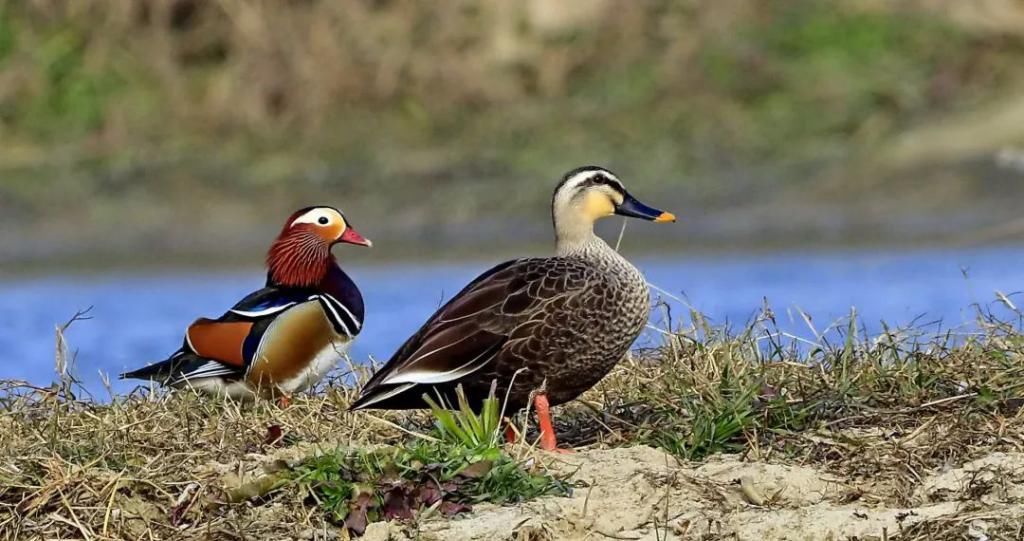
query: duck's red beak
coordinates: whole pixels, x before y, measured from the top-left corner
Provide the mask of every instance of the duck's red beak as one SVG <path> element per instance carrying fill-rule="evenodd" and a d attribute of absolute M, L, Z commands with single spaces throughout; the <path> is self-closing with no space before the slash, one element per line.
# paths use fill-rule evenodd
<path fill-rule="evenodd" d="M 364 237 L 353 228 L 349 226 L 337 241 L 341 242 L 368 247 L 372 247 L 372 242 L 368 239 Z"/>

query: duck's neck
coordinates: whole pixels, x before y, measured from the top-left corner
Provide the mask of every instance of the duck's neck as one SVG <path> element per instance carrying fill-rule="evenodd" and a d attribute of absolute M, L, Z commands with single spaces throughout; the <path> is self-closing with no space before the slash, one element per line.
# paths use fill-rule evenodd
<path fill-rule="evenodd" d="M 621 259 L 620 255 L 602 239 L 594 233 L 592 226 L 568 230 L 560 227 L 556 240 L 556 254 L 563 257 L 576 257 L 591 260 L 598 260 Z"/>
<path fill-rule="evenodd" d="M 289 287 L 313 287 L 323 281 L 331 266 L 336 266 L 331 250 L 331 246 L 315 235 L 308 232 L 297 232 L 279 237 L 272 245 L 267 255 L 266 261 L 268 269 L 269 281 L 277 285 Z"/>
<path fill-rule="evenodd" d="M 337 265 L 336 261 L 333 260 L 323 281 L 319 284 L 318 289 L 323 292 L 331 295 L 345 306 L 356 320 L 361 324 L 365 316 L 364 302 L 360 291 L 352 279 Z"/>

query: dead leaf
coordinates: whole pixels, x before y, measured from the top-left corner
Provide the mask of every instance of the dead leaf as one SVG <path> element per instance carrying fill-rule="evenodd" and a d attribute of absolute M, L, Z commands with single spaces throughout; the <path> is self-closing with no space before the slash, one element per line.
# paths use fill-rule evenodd
<path fill-rule="evenodd" d="M 477 479 L 486 475 L 493 467 L 493 462 L 489 460 L 482 460 L 467 466 L 460 471 L 458 475 L 461 477 L 468 479 Z"/>
<path fill-rule="evenodd" d="M 280 446 L 284 438 L 284 434 L 281 425 L 269 425 L 264 440 L 264 445 L 276 446 Z"/>
<path fill-rule="evenodd" d="M 472 511 L 472 507 L 467 504 L 446 501 L 443 502 L 439 508 L 439 512 L 444 516 L 450 518 L 460 513 Z"/>
<path fill-rule="evenodd" d="M 170 512 L 169 520 L 172 525 L 176 527 L 181 525 L 184 521 L 184 517 L 195 501 L 200 487 L 198 483 L 192 483 L 187 485 L 176 501 Z"/>
<path fill-rule="evenodd" d="M 1019 411 L 1024 408 L 1024 398 L 1015 397 L 1006 399 L 1003 403 L 1003 407 L 1007 410 L 1011 412 L 1015 412 Z"/>
<path fill-rule="evenodd" d="M 763 506 L 769 501 L 755 485 L 753 479 L 748 476 L 743 476 L 740 481 L 742 495 L 747 502 L 753 505 L 759 506 Z"/>
<path fill-rule="evenodd" d="M 419 488 L 418 497 L 419 502 L 426 506 L 431 506 L 442 499 L 443 495 L 439 486 L 432 481 L 427 484 Z"/>
<path fill-rule="evenodd" d="M 292 471 L 291 465 L 286 461 L 282 459 L 276 459 L 269 463 L 264 466 L 263 468 L 266 473 L 272 473 Z"/>
<path fill-rule="evenodd" d="M 400 483 L 402 480 L 401 474 L 396 465 L 392 463 L 387 463 L 384 467 L 378 482 L 382 484 L 389 484 Z"/>
<path fill-rule="evenodd" d="M 344 524 L 354 535 L 360 536 L 364 533 L 369 522 L 368 514 L 371 503 L 373 503 L 373 492 L 365 489 L 356 489 L 357 493 L 350 505 L 350 511 L 345 519 Z"/>
<path fill-rule="evenodd" d="M 385 520 L 409 520 L 413 518 L 413 510 L 410 505 L 411 498 L 407 487 L 403 486 L 396 486 L 386 493 L 384 497 L 383 510 Z"/>

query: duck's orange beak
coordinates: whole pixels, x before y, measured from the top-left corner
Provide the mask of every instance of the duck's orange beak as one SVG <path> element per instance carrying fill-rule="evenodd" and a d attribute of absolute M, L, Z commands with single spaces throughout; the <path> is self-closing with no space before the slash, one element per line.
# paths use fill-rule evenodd
<path fill-rule="evenodd" d="M 339 242 L 363 246 L 368 247 L 372 247 L 372 242 L 368 239 L 364 237 L 353 228 L 349 226 L 337 241 Z"/>

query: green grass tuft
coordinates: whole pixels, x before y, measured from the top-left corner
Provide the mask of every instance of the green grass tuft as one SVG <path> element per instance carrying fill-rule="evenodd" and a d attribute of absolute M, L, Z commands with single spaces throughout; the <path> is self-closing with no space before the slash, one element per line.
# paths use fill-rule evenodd
<path fill-rule="evenodd" d="M 404 445 L 375 450 L 341 450 L 313 457 L 294 468 L 294 480 L 332 523 L 345 526 L 354 533 L 361 534 L 368 523 L 381 520 L 412 519 L 427 510 L 449 516 L 471 509 L 472 504 L 483 502 L 502 504 L 519 502 L 547 495 L 568 495 L 572 490 L 568 483 L 511 457 L 500 447 L 498 438 L 500 415 L 494 389 L 478 414 L 470 408 L 460 387 L 458 394 L 459 408 L 451 412 L 430 399 L 435 421 L 435 438 L 415 440 Z"/>
<path fill-rule="evenodd" d="M 367 369 L 356 366 L 352 377 L 335 381 L 281 409 L 266 401 L 246 405 L 184 392 L 152 395 L 142 392 L 103 403 L 73 396 L 79 390 L 72 379 L 44 388 L 0 382 L 0 538 L 118 538 L 133 539 L 201 537 L 211 532 L 242 532 L 251 538 L 271 538 L 283 531 L 357 533 L 373 520 L 401 519 L 425 530 L 443 525 L 421 523 L 426 516 L 455 515 L 480 502 L 511 503 L 572 490 L 567 479 L 509 455 L 496 445 L 500 415 L 493 401 L 479 412 L 463 407 L 432 417 L 423 412 L 345 413 L 357 394 L 348 381 L 366 381 Z M 558 407 L 559 437 L 569 445 L 600 448 L 654 444 L 690 461 L 725 452 L 743 454 L 743 461 L 812 467 L 849 489 L 830 503 L 843 506 L 855 501 L 907 510 L 948 502 L 957 511 L 899 532 L 905 540 L 963 538 L 964 528 L 984 512 L 992 532 L 1019 532 L 1018 500 L 995 491 L 982 500 L 972 483 L 948 495 L 926 493 L 929 480 L 996 454 L 1019 453 L 1024 446 L 1024 315 L 1007 299 L 965 328 L 887 328 L 868 336 L 854 313 L 817 331 L 803 314 L 815 338 L 796 338 L 780 331 L 769 308 L 739 331 L 710 324 L 697 313 L 690 324 L 665 323 L 664 344 L 634 354 L 580 400 Z M 721 498 L 722 482 L 705 480 L 707 489 L 685 489 L 697 508 L 724 516 L 735 516 L 735 500 Z M 586 463 L 596 455 L 585 450 L 578 455 L 587 480 L 600 487 L 601 475 Z M 955 537 L 939 535 L 959 524 Z"/>
<path fill-rule="evenodd" d="M 442 404 L 425 394 L 423 398 L 430 406 L 431 412 L 436 420 L 436 428 L 441 438 L 450 444 L 477 451 L 479 455 L 485 458 L 491 458 L 499 451 L 501 411 L 495 394 L 495 388 L 493 384 L 488 398 L 484 400 L 480 414 L 475 413 L 470 406 L 460 384 L 457 388 L 458 409 L 452 409 L 449 404 Z"/>

